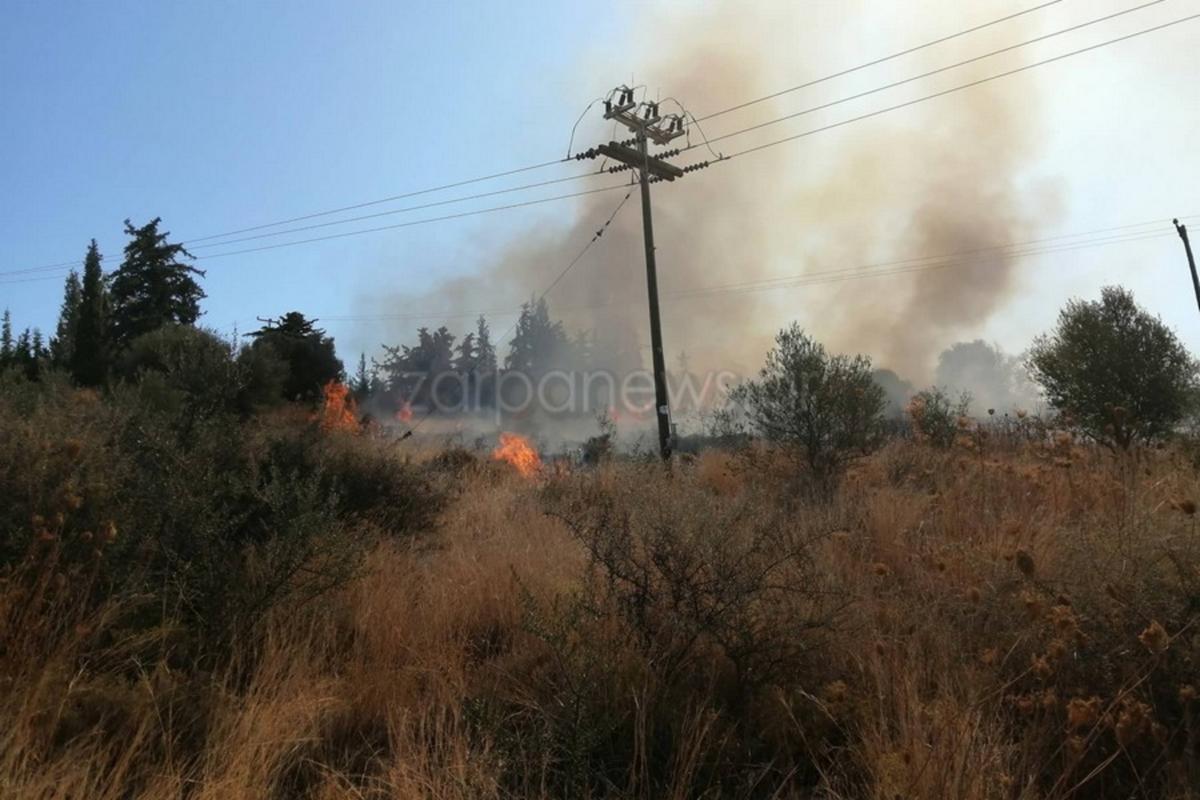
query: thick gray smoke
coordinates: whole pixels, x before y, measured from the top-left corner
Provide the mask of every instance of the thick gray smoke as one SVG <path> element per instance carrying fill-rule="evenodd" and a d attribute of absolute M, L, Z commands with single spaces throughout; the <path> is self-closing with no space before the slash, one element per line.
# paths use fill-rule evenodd
<path fill-rule="evenodd" d="M 1038 145 L 1037 101 L 1027 81 L 1016 87 L 992 84 L 734 159 L 677 181 L 654 185 L 654 217 L 668 363 L 686 352 L 693 371 L 726 369 L 750 374 L 760 365 L 777 329 L 796 319 L 836 352 L 864 352 L 918 385 L 930 382 L 937 354 L 957 339 L 972 338 L 989 316 L 1010 299 L 1019 277 L 1015 262 L 987 252 L 952 266 L 885 277 L 808 284 L 769 291 L 747 291 L 746 283 L 785 276 L 825 273 L 920 256 L 960 253 L 1031 238 L 1054 207 L 1053 193 L 1024 190 L 1022 170 Z M 751 18 L 740 3 L 723 3 L 688 22 L 670 18 L 670 38 L 657 38 L 649 62 L 588 64 L 588 74 L 654 76 L 649 96 L 678 97 L 700 116 L 864 60 L 897 42 L 883 44 L 850 35 L 872 23 L 865 4 L 783 5 L 768 18 Z M 573 329 L 590 329 L 614 369 L 649 364 L 641 217 L 636 189 L 602 240 L 548 297 L 552 313 Z M 422 295 L 376 292 L 362 302 L 363 313 L 385 314 L 424 308 L 514 308 L 550 283 L 612 212 L 625 193 L 616 190 L 579 200 L 571 225 L 528 230 L 471 276 L 449 281 Z M 712 137 L 893 80 L 1029 35 L 1011 24 L 999 31 L 865 73 L 711 120 L 703 127 Z M 837 121 L 997 71 L 1005 63 L 987 64 L 715 144 L 726 153 Z M 938 21 L 937 29 L 952 30 L 1002 12 L 1003 4 L 982 3 Z M 611 138 L 611 128 L 581 125 L 581 146 Z M 413 324 L 406 321 L 379 335 L 386 341 L 410 341 Z M 680 293 L 732 284 L 740 288 L 681 299 Z M 677 160 L 682 163 L 713 157 L 703 148 Z M 585 184 L 596 187 L 621 180 L 615 175 Z M 496 320 L 492 333 L 503 333 L 509 320 Z M 447 321 L 459 333 L 469 321 Z M 912 32 L 904 44 L 929 34 Z"/>

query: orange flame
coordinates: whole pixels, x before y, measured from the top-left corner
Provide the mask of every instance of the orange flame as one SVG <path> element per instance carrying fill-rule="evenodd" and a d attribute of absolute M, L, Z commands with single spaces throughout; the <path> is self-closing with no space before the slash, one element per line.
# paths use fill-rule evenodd
<path fill-rule="evenodd" d="M 515 433 L 501 432 L 499 439 L 499 444 L 492 453 L 492 459 L 508 462 L 524 477 L 532 477 L 540 471 L 542 464 L 536 449 L 527 438 Z"/>
<path fill-rule="evenodd" d="M 325 431 L 340 430 L 355 431 L 359 430 L 357 407 L 348 387 L 336 381 L 331 381 L 323 387 L 323 402 L 319 417 L 320 428 Z"/>
<path fill-rule="evenodd" d="M 395 419 L 400 422 L 405 423 L 411 422 L 413 418 L 413 411 L 410 404 L 406 399 L 400 409 L 395 412 Z"/>

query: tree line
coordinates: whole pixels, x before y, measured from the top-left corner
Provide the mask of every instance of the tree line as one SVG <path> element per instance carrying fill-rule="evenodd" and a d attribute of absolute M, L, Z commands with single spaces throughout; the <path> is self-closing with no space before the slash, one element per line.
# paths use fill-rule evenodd
<path fill-rule="evenodd" d="M 181 243 L 171 242 L 158 217 L 139 227 L 125 220 L 126 243 L 120 265 L 106 275 L 96 240 L 90 242 L 83 260 L 82 275 L 74 269 L 67 275 L 58 321 L 48 342 L 36 327 L 14 336 L 10 312 L 5 309 L 0 336 L 0 370 L 15 368 L 34 381 L 50 369 L 61 371 L 82 387 L 102 387 L 117 379 L 136 377 L 147 370 L 172 373 L 182 380 L 184 371 L 200 372 L 224 361 L 234 362 L 258 398 L 314 399 L 323 383 L 342 378 L 343 366 L 335 353 L 333 340 L 297 311 L 266 321 L 260 329 L 249 334 L 251 345 L 242 349 L 197 326 L 205 293 L 198 282 L 206 273 L 189 263 L 194 258 Z"/>
<path fill-rule="evenodd" d="M 262 326 L 248 334 L 249 346 L 242 348 L 197 325 L 205 293 L 198 282 L 205 276 L 183 244 L 171 241 L 158 217 L 139 227 L 125 220 L 126 243 L 120 265 L 106 275 L 96 240 L 89 242 L 81 272 L 72 269 L 66 278 L 58 322 L 49 340 L 36 327 L 14 334 L 10 312 L 5 309 L 0 330 L 0 371 L 15 369 L 34 381 L 51 369 L 63 372 L 81 387 L 100 387 L 121 379 L 132 379 L 146 371 L 199 370 L 204 362 L 222 361 L 221 352 L 238 367 L 236 379 L 248 385 L 252 403 L 273 400 L 311 401 L 319 398 L 324 384 L 348 380 L 333 339 L 300 311 L 290 311 L 277 318 L 260 319 Z M 459 406 L 470 396 L 479 405 L 494 405 L 497 375 L 514 370 L 536 379 L 552 370 L 600 368 L 611 364 L 611 358 L 599 357 L 594 335 L 584 331 L 569 333 L 562 322 L 553 319 L 544 297 L 524 303 L 502 359 L 486 318 L 479 316 L 473 329 L 458 337 L 446 327 L 417 329 L 414 344 L 382 345 L 382 357 L 369 360 L 363 353 L 348 383 L 360 401 L 375 395 L 380 405 L 437 405 L 443 408 Z M 438 376 L 457 380 L 430 380 Z"/>

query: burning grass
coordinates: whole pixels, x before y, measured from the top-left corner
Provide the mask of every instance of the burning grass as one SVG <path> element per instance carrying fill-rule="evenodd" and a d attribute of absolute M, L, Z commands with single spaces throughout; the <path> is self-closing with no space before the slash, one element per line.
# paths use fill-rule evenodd
<path fill-rule="evenodd" d="M 522 477 L 531 478 L 538 474 L 542 468 L 542 462 L 535 446 L 527 437 L 511 432 L 502 432 L 499 437 L 499 443 L 492 453 L 492 459 L 510 464 Z"/>
<path fill-rule="evenodd" d="M 88 553 L 116 551 L 138 533 L 116 517 L 113 541 L 88 519 L 109 490 L 103 470 L 125 473 L 95 410 L 66 425 L 31 419 L 19 438 L 8 421 L 2 481 L 10 494 L 23 485 L 20 464 L 36 475 L 41 529 L 0 578 L 0 769 L 5 797 L 388 798 L 710 797 L 947 798 L 1194 797 L 1199 780 L 1200 552 L 1194 512 L 1200 478 L 1169 450 L 1119 460 L 1075 443 L 1018 442 L 946 449 L 898 441 L 856 466 L 833 497 L 818 502 L 788 489 L 789 462 L 768 452 L 710 453 L 671 469 L 619 460 L 568 474 L 543 471 L 532 443 L 507 436 L 496 451 L 512 468 L 456 450 L 413 464 L 371 436 L 332 437 L 318 463 L 354 482 L 353 507 L 375 530 L 414 525 L 417 536 L 376 538 L 359 575 L 313 603 L 296 596 L 274 606 L 225 656 L 194 649 L 176 623 L 136 627 L 137 592 L 97 593 L 105 575 Z M 418 502 L 438 481 L 454 484 L 441 517 L 391 517 L 371 503 L 388 468 L 426 475 L 389 491 L 387 503 Z"/>

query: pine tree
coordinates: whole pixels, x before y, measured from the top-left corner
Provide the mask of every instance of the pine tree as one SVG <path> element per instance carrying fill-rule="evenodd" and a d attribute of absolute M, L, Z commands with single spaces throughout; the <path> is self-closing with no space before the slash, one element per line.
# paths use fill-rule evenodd
<path fill-rule="evenodd" d="M 26 328 L 17 337 L 15 344 L 13 356 L 15 361 L 22 366 L 27 366 L 32 359 L 32 341 L 30 329 Z"/>
<path fill-rule="evenodd" d="M 482 314 L 477 321 L 477 327 L 475 335 L 475 346 L 476 354 L 475 358 L 477 370 L 482 374 L 486 374 L 495 372 L 498 364 L 495 347 L 491 340 L 490 330 L 485 318 Z"/>
<path fill-rule="evenodd" d="M 192 276 L 204 276 L 204 272 L 181 262 L 180 257 L 192 258 L 182 244 L 172 244 L 167 241 L 168 233 L 157 230 L 162 218 L 156 218 L 140 228 L 134 228 L 128 219 L 125 223 L 125 231 L 132 239 L 124 248 L 125 259 L 109 280 L 112 299 L 112 329 L 117 343 L 123 347 L 139 336 L 169 324 L 193 325 L 200 315 L 199 301 L 206 295 Z"/>
<path fill-rule="evenodd" d="M 530 375 L 542 374 L 559 366 L 569 357 L 570 342 L 561 322 L 551 321 L 547 303 L 544 298 L 524 304 L 505 363 L 507 369 L 518 370 Z"/>
<path fill-rule="evenodd" d="M 106 380 L 111 350 L 109 322 L 110 301 L 101 264 L 102 258 L 94 238 L 90 243 L 84 262 L 84 268 L 73 348 L 70 365 L 72 374 L 77 382 L 86 386 L 100 385 Z"/>
<path fill-rule="evenodd" d="M 67 366 L 72 362 L 82 294 L 80 279 L 76 270 L 71 270 L 66 280 L 64 288 L 64 296 L 59 318 L 54 336 L 51 340 L 50 347 L 51 359 L 56 366 Z"/>
<path fill-rule="evenodd" d="M 6 367 L 13 361 L 15 345 L 12 329 L 11 316 L 9 309 L 5 309 L 0 326 L 0 368 Z"/>
<path fill-rule="evenodd" d="M 37 349 L 41 344 L 41 336 L 39 331 L 36 335 L 36 341 L 34 333 L 27 327 L 17 338 L 14 350 L 13 363 L 22 370 L 29 379 L 36 379 L 38 371 Z"/>
<path fill-rule="evenodd" d="M 415 346 L 384 347 L 385 357 L 380 367 L 386 378 L 387 390 L 403 400 L 414 405 L 424 405 L 435 401 L 430 388 L 438 377 L 452 370 L 454 363 L 454 335 L 443 325 L 432 333 L 425 327 L 418 329 L 418 342 Z M 449 395 L 440 400 L 450 402 Z"/>
<path fill-rule="evenodd" d="M 475 334 L 468 332 L 461 340 L 457 348 L 453 366 L 454 371 L 464 375 L 475 374 L 478 369 L 478 350 L 475 343 Z"/>
<path fill-rule="evenodd" d="M 365 354 L 360 352 L 360 357 L 355 375 L 351 387 L 358 400 L 363 400 L 371 393 L 372 375 L 368 369 Z"/>

